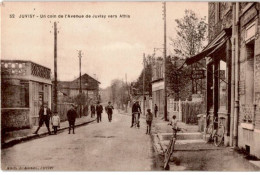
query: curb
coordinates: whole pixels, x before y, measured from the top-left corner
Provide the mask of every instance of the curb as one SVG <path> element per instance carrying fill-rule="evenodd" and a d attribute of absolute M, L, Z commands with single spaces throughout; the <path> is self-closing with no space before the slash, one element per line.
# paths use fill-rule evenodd
<path fill-rule="evenodd" d="M 1 144 L 1 149 L 9 148 L 10 147 L 20 143 L 23 142 L 38 138 L 41 138 L 49 135 L 48 132 L 42 132 L 44 133 L 36 134 L 31 134 L 27 136 L 22 137 L 18 137 L 8 141 Z M 75 125 L 75 128 L 78 127 L 91 123 L 97 120 L 95 119 L 82 123 Z M 64 127 L 62 128 L 61 128 L 57 131 L 62 131 L 67 129 L 70 127 Z"/>

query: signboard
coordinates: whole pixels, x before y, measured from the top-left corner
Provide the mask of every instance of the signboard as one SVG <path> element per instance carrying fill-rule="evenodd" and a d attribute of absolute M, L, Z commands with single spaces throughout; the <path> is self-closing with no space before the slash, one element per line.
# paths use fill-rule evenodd
<path fill-rule="evenodd" d="M 195 79 L 201 79 L 205 78 L 205 70 L 193 70 L 192 73 L 192 78 Z"/>

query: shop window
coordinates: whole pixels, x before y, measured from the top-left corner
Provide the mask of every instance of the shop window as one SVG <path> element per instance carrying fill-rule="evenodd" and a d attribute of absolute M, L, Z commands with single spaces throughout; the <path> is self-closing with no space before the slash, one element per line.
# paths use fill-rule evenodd
<path fill-rule="evenodd" d="M 254 74 L 254 54 L 255 44 L 254 39 L 246 44 L 246 51 L 245 78 L 245 104 L 242 104 L 241 107 L 240 111 L 241 115 L 243 118 L 243 123 L 245 123 L 252 124 L 254 116 Z M 248 129 L 250 129 L 247 127 L 250 127 L 252 130 L 251 126 L 247 126 L 248 125 L 244 126 Z"/>
<path fill-rule="evenodd" d="M 254 101 L 254 55 L 255 45 L 254 40 L 247 44 L 246 45 L 246 51 L 247 55 L 246 64 L 246 104 L 253 105 Z"/>
<path fill-rule="evenodd" d="M 28 81 L 12 80 L 3 80 L 2 83 L 1 90 L 2 94 L 1 96 L 2 104 L 2 108 L 28 108 L 29 106 L 29 85 Z"/>

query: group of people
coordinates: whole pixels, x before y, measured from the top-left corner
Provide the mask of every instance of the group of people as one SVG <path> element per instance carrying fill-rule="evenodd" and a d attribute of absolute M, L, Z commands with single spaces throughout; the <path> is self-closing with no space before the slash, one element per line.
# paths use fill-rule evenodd
<path fill-rule="evenodd" d="M 97 114 L 97 123 L 101 122 L 102 120 L 103 106 L 99 103 L 101 102 L 97 102 L 97 103 L 96 107 L 94 104 L 92 104 L 90 110 L 91 108 L 91 117 L 95 117 L 95 114 Z M 109 100 L 107 107 L 106 105 L 105 110 L 108 116 L 108 121 L 111 122 L 112 122 L 112 117 L 114 108 L 110 101 Z"/>
<path fill-rule="evenodd" d="M 142 114 L 141 108 L 138 101 L 135 101 L 132 107 L 132 114 L 131 129 L 134 125 L 135 120 L 138 120 L 137 125 L 138 129 L 140 127 L 140 123 L 139 121 L 141 112 Z M 153 119 L 153 115 L 151 111 L 151 109 L 147 109 L 146 120 L 147 125 L 146 134 L 150 134 L 151 130 L 152 121 Z M 135 114 L 137 114 L 137 118 L 136 119 Z M 155 115 L 156 117 L 156 112 Z M 158 111 L 158 108 L 157 109 Z"/>
<path fill-rule="evenodd" d="M 51 136 L 50 126 L 49 128 L 50 121 L 54 132 L 54 134 L 57 134 L 58 128 L 60 128 L 60 118 L 56 110 L 55 112 L 54 110 L 53 115 L 49 107 L 48 109 L 47 103 L 43 103 L 45 104 L 40 108 L 39 115 L 39 125 L 37 129 L 34 133 L 34 134 L 38 134 L 39 129 L 41 128 L 44 122 L 48 130 L 48 132 Z M 70 134 L 72 129 L 72 133 L 75 134 L 75 122 L 78 115 L 76 111 L 76 106 L 72 104 L 70 109 L 69 109 L 67 113 L 67 117 L 69 125 L 69 133 L 67 134 Z M 142 114 L 141 108 L 138 101 L 137 101 L 133 104 L 132 109 L 132 114 L 131 129 L 134 125 L 135 120 L 138 120 L 137 126 L 139 129 L 140 125 L 139 121 L 140 117 L 141 112 Z M 95 107 L 92 103 L 91 108 L 91 117 L 94 117 L 96 113 L 97 115 L 97 123 L 101 122 L 102 120 L 103 106 L 98 101 Z M 146 120 L 147 125 L 146 134 L 150 134 L 151 132 L 151 127 L 153 119 L 153 114 L 151 111 L 151 109 L 147 109 Z M 114 108 L 110 101 L 108 104 L 105 108 L 105 110 L 108 116 L 108 121 L 111 122 Z M 172 125 L 173 129 L 177 129 L 177 120 L 175 114 L 170 121 L 169 125 Z M 155 117 L 157 116 L 158 108 L 156 104 L 155 103 L 154 112 Z M 134 118 L 136 113 L 138 118 Z"/>
<path fill-rule="evenodd" d="M 40 108 L 39 113 L 39 125 L 34 134 L 38 134 L 38 132 L 44 123 L 45 123 L 46 126 L 49 134 L 50 135 L 52 134 L 50 130 L 50 123 L 51 123 L 53 130 L 54 134 L 57 134 L 58 128 L 60 128 L 60 118 L 57 111 L 51 112 L 50 107 L 49 109 L 47 103 L 44 103 L 42 107 Z M 70 134 L 72 129 L 73 134 L 75 134 L 75 122 L 78 115 L 76 111 L 76 106 L 72 104 L 70 109 L 69 109 L 67 113 L 67 117 L 69 125 L 69 133 L 67 134 Z"/>

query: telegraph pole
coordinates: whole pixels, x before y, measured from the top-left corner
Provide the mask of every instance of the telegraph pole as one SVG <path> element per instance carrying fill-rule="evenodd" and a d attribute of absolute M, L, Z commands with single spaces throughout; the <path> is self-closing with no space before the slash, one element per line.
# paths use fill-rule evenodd
<path fill-rule="evenodd" d="M 166 45 L 167 47 L 166 42 L 166 3 L 164 0 L 163 5 L 163 9 L 164 25 L 164 101 L 165 99 L 164 106 L 164 118 L 166 122 L 167 120 L 167 88 L 166 73 L 166 54 L 167 56 L 166 49 Z"/>
<path fill-rule="evenodd" d="M 58 23 L 54 22 L 54 112 L 57 112 L 58 94 L 57 91 L 57 24 Z"/>
<path fill-rule="evenodd" d="M 143 72 L 143 113 L 145 116 L 145 65 L 146 59 L 145 58 L 145 54 L 143 54 L 143 67 L 144 65 Z"/>
<path fill-rule="evenodd" d="M 80 82 L 79 87 L 80 85 L 79 93 L 81 97 L 82 92 L 81 81 L 81 62 L 82 54 L 81 50 L 78 51 L 79 63 L 79 72 Z M 80 101 L 80 119 L 82 115 L 82 105 Z"/>

